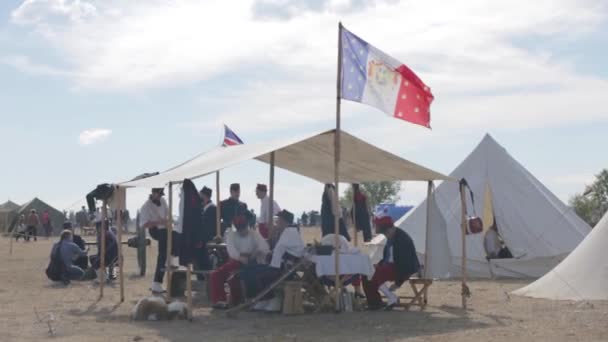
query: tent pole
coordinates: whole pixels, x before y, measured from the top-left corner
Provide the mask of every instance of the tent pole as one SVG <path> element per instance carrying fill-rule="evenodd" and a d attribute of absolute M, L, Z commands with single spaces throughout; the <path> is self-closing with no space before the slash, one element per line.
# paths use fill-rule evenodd
<path fill-rule="evenodd" d="M 220 172 L 216 170 L 216 239 L 219 240 L 221 239 L 221 223 L 220 192 Z"/>
<path fill-rule="evenodd" d="M 428 277 L 428 262 L 429 256 L 428 258 L 429 252 L 429 238 L 431 226 L 431 205 L 432 195 L 433 181 L 428 181 L 427 195 L 426 222 L 425 250 L 424 263 L 424 278 L 427 279 Z"/>
<path fill-rule="evenodd" d="M 100 280 L 100 290 L 99 299 L 103 298 L 104 290 L 104 286 L 106 278 L 105 269 L 106 240 L 106 236 L 105 231 L 110 228 L 107 225 L 107 204 L 106 200 L 102 200 L 101 217 L 101 223 L 100 242 L 101 240 L 100 246 L 99 271 L 100 277 L 99 282 Z"/>
<path fill-rule="evenodd" d="M 461 292 L 462 300 L 462 306 L 464 310 L 467 306 L 468 288 L 466 284 L 467 277 L 466 264 L 466 242 L 467 220 L 466 216 L 467 211 L 465 193 L 465 185 L 463 181 L 461 181 L 460 184 L 461 210 L 461 238 L 462 258 L 461 262 L 462 276 Z"/>
<path fill-rule="evenodd" d="M 340 311 L 340 294 L 342 285 L 340 280 L 339 263 L 340 256 L 339 251 L 339 245 L 340 241 L 339 236 L 339 216 L 340 211 L 339 204 L 339 169 L 340 153 L 341 111 L 341 78 L 342 56 L 342 25 L 340 21 L 339 25 L 338 36 L 338 49 L 337 82 L 336 113 L 336 128 L 334 140 L 334 175 L 335 189 L 334 198 L 335 202 L 334 225 L 334 232 L 335 236 L 334 243 L 335 267 L 335 299 L 336 311 Z"/>
<path fill-rule="evenodd" d="M 358 245 L 358 232 L 357 228 L 356 211 L 356 205 L 355 194 L 354 185 L 351 185 L 353 197 L 352 208 L 352 221 L 353 225 L 354 243 L 355 247 L 359 246 Z"/>
<path fill-rule="evenodd" d="M 273 218 L 274 210 L 274 186 L 275 174 L 274 176 L 275 168 L 275 152 L 273 151 L 270 156 L 270 167 L 269 190 L 269 203 L 267 215 L 268 239 L 271 236 L 274 229 L 274 222 Z"/>
<path fill-rule="evenodd" d="M 168 206 L 168 213 L 166 229 L 167 233 L 167 249 L 166 266 L 167 283 L 166 287 L 167 295 L 167 299 L 170 300 L 171 298 L 171 283 L 172 273 L 171 269 L 172 263 L 172 245 L 173 241 L 172 237 L 173 227 L 173 219 L 172 215 L 173 205 L 173 183 L 169 181 L 168 188 L 168 197 L 169 201 Z"/>
<path fill-rule="evenodd" d="M 186 282 L 187 288 L 187 316 L 188 320 L 192 321 L 193 313 L 193 306 L 192 285 L 192 263 L 188 263 L 187 268 L 186 274 L 187 278 Z"/>
<path fill-rule="evenodd" d="M 13 239 L 15 235 L 15 230 L 18 228 L 16 224 L 15 226 L 9 235 L 9 255 L 12 255 L 13 251 Z M 10 229 L 10 227 L 8 225 L 8 212 L 5 217 L 5 229 Z M 17 215 L 19 215 L 18 213 L 17 211 Z M 19 220 L 19 218 L 16 219 Z"/>
<path fill-rule="evenodd" d="M 118 264 L 119 268 L 120 296 L 120 302 L 124 302 L 125 298 L 124 293 L 124 287 L 123 266 L 122 243 L 122 237 L 123 223 L 122 219 L 123 209 L 117 209 L 118 231 Z"/>

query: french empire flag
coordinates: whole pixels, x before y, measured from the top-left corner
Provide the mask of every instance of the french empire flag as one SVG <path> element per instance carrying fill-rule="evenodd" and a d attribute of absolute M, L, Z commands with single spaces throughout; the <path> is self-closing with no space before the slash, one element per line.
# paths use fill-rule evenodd
<path fill-rule="evenodd" d="M 224 125 L 224 138 L 222 146 L 232 146 L 239 145 L 243 144 L 243 142 L 228 126 Z"/>
<path fill-rule="evenodd" d="M 357 36 L 342 27 L 341 32 L 342 51 L 341 72 L 341 98 L 370 105 L 379 109 L 390 116 L 430 128 L 430 106 L 434 98 L 429 87 L 425 85 L 415 73 L 405 65 L 369 44 Z"/>

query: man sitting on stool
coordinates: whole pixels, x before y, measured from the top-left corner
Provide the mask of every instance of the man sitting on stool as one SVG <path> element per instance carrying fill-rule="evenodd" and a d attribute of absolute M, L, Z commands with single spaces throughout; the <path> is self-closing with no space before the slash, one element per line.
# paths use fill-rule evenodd
<path fill-rule="evenodd" d="M 385 217 L 376 218 L 375 222 L 378 232 L 386 236 L 387 242 L 384 248 L 383 258 L 376 266 L 375 272 L 371 280 L 365 279 L 363 283 L 369 309 L 374 310 L 382 308 L 383 305 L 379 291 L 380 291 L 386 296 L 388 301 L 385 308 L 390 309 L 397 305 L 399 301 L 398 297 L 393 292 L 414 274 L 419 271 L 420 267 L 413 241 L 409 235 L 404 231 L 395 227 L 390 216 L 383 216 Z M 384 283 L 388 281 L 396 282 L 388 288 Z"/>

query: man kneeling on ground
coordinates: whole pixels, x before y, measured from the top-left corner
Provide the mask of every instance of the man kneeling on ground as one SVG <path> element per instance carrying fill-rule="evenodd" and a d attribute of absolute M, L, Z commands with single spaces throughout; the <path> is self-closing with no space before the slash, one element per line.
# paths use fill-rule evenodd
<path fill-rule="evenodd" d="M 66 276 L 68 280 L 79 280 L 83 279 L 84 273 L 83 269 L 73 264 L 74 260 L 87 254 L 87 250 L 83 250 L 74 243 L 72 233 L 70 230 L 63 230 L 60 236 L 60 241 L 54 244 L 51 251 L 51 260 L 57 252 L 57 248 L 59 248 L 59 255 L 61 260 L 65 266 Z"/>
<path fill-rule="evenodd" d="M 238 271 L 245 265 L 250 265 L 260 263 L 264 263 L 265 259 L 270 252 L 268 244 L 258 231 L 249 229 L 247 220 L 244 215 L 239 215 L 233 218 L 233 224 L 236 229 L 231 229 L 226 231 L 227 236 L 226 240 L 227 250 L 230 259 L 223 265 L 210 274 L 210 291 L 213 307 L 217 309 L 224 309 L 228 307 L 227 296 L 223 286 L 227 281 L 230 288 L 230 299 L 232 306 L 240 303 L 242 299 L 242 292 L 239 277 L 233 274 Z"/>
<path fill-rule="evenodd" d="M 376 218 L 375 222 L 378 233 L 386 235 L 387 242 L 384 248 L 382 260 L 375 267 L 375 272 L 373 276 L 370 280 L 364 279 L 363 285 L 367 300 L 369 309 L 374 310 L 382 308 L 383 305 L 379 290 L 386 296 L 388 301 L 384 309 L 390 309 L 397 305 L 400 299 L 393 292 L 398 288 L 414 274 L 419 271 L 420 267 L 413 241 L 409 235 L 403 230 L 395 227 L 390 216 Z M 389 288 L 384 284 L 388 281 L 395 281 Z"/>

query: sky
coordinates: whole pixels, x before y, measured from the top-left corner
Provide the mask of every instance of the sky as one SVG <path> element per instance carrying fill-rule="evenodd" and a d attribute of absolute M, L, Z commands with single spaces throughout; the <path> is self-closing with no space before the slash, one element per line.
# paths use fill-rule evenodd
<path fill-rule="evenodd" d="M 447 175 L 469 154 L 487 132 L 562 200 L 583 189 L 601 169 L 608 167 L 608 159 L 602 151 L 608 143 L 608 5 L 605 0 L 462 0 L 458 1 L 334 0 L 237 0 L 233 1 L 161 0 L 3 0 L 0 6 L 0 132 L 3 160 L 0 170 L 0 201 L 26 202 L 36 196 L 60 209 L 76 209 L 84 203 L 84 196 L 99 183 L 124 181 L 144 172 L 162 171 L 218 145 L 221 140 L 223 123 L 229 125 L 247 144 L 328 129 L 334 127 L 338 23 L 413 69 L 431 88 L 435 98 L 431 108 L 431 130 L 388 117 L 369 106 L 345 101 L 342 106 L 343 128 L 375 145 Z M 275 196 L 281 206 L 295 212 L 320 208 L 322 184 L 278 169 Z M 268 166 L 255 160 L 222 171 L 221 193 L 225 195 L 231 182 L 241 182 L 244 201 L 256 209 L 260 207 L 254 193 L 256 183 L 268 183 Z M 404 182 L 400 203 L 417 204 L 425 195 L 425 184 Z M 143 203 L 149 190 L 137 189 L 128 192 L 128 205 L 133 211 Z M 197 186 L 215 186 L 213 176 L 196 180 Z"/>

